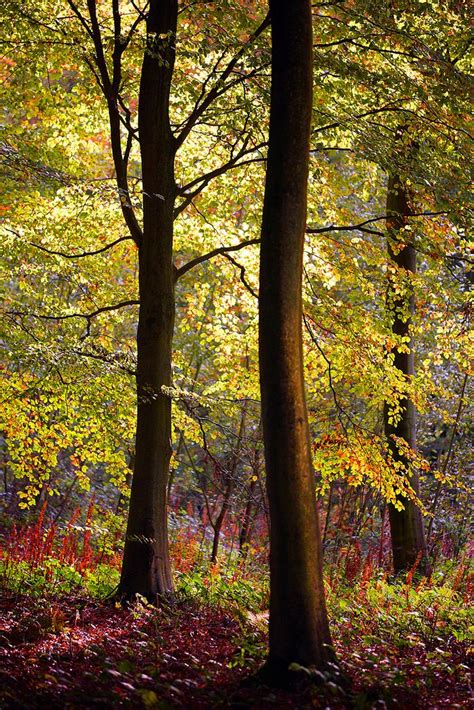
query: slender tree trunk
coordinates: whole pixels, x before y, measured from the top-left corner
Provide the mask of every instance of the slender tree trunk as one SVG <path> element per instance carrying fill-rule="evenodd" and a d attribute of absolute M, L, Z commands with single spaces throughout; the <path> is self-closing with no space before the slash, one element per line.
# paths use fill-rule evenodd
<path fill-rule="evenodd" d="M 325 518 L 324 528 L 323 532 L 322 541 L 322 545 L 324 546 L 326 539 L 330 521 L 330 517 L 332 506 L 332 501 L 334 484 L 335 483 L 331 482 L 328 492 L 328 500 Z"/>
<path fill-rule="evenodd" d="M 303 375 L 302 330 L 302 275 L 312 103 L 312 29 L 311 2 L 307 0 L 270 0 L 272 27 L 272 79 L 269 148 L 263 213 L 260 274 L 260 311 L 259 344 L 263 431 L 270 518 L 270 558 L 271 590 L 269 632 L 269 655 L 265 670 L 266 676 L 278 682 L 293 661 L 306 666 L 323 667 L 333 656 L 323 586 L 320 532 L 317 513 Z"/>
<path fill-rule="evenodd" d="M 235 448 L 229 469 L 225 477 L 227 477 L 223 503 L 220 511 L 215 523 L 213 524 L 214 536 L 211 557 L 211 562 L 214 563 L 217 561 L 217 557 L 221 531 L 226 516 L 230 506 L 230 499 L 234 489 L 236 480 L 236 474 L 239 461 L 239 457 L 245 430 L 245 423 L 247 404 L 245 404 L 242 411 L 240 420 L 238 436 Z"/>
<path fill-rule="evenodd" d="M 248 495 L 239 536 L 239 553 L 242 557 L 246 557 L 251 534 L 252 518 L 255 505 L 255 495 L 257 480 L 252 478 L 249 487 Z"/>
<path fill-rule="evenodd" d="M 389 505 L 389 514 L 394 572 L 398 573 L 409 570 L 418 562 L 418 571 L 429 575 L 430 569 L 425 540 L 423 522 L 421 511 L 411 500 L 403 498 L 404 510 L 399 511 L 393 505 Z M 408 272 L 407 277 L 416 273 L 416 252 L 414 247 L 404 241 L 406 233 L 404 229 L 410 212 L 409 195 L 398 174 L 389 175 L 387 191 L 388 239 L 388 257 L 398 269 Z M 409 352 L 404 352 L 395 347 L 394 364 L 404 378 L 413 377 L 415 373 L 413 337 L 411 331 L 412 320 L 415 310 L 415 302 L 413 289 L 410 284 L 403 288 L 401 295 L 397 289 L 398 278 L 396 274 L 394 279 L 389 279 L 387 301 L 392 321 L 392 332 L 398 337 L 408 338 Z M 400 450 L 396 442 L 397 437 L 403 439 L 412 450 L 416 449 L 416 411 L 413 403 L 408 397 L 400 400 L 401 414 L 395 423 L 391 422 L 389 417 L 390 407 L 387 403 L 384 409 L 384 422 L 385 432 L 393 459 L 401 463 L 405 469 L 411 468 L 409 460 Z M 417 472 L 413 470 L 410 481 L 415 493 L 419 494 L 419 484 Z"/>
<path fill-rule="evenodd" d="M 53 519 L 53 524 L 57 523 L 62 517 L 73 491 L 78 479 L 77 474 L 74 474 L 73 479 L 67 490 L 55 515 Z"/>
<path fill-rule="evenodd" d="M 386 507 L 385 500 L 382 505 L 381 514 L 381 527 L 379 544 L 378 555 L 378 563 L 379 567 L 382 567 L 384 556 L 385 531 Z"/>
<path fill-rule="evenodd" d="M 459 426 L 465 393 L 469 375 L 466 373 L 463 380 L 456 416 L 450 437 L 448 448 L 442 469 L 442 477 L 446 476 L 453 451 L 454 440 Z M 431 537 L 432 529 L 439 498 L 443 483 L 443 479 L 440 479 L 437 484 L 433 501 L 430 509 L 431 517 L 429 521 L 427 533 L 427 545 L 428 545 Z"/>
<path fill-rule="evenodd" d="M 229 480 L 226 487 L 222 507 L 213 526 L 213 532 L 214 532 L 211 556 L 211 563 L 216 563 L 217 559 L 221 531 L 230 503 L 230 498 L 233 488 L 233 484 L 232 480 Z"/>
<path fill-rule="evenodd" d="M 173 214 L 176 189 L 174 178 L 174 164 L 175 148 L 169 120 L 169 95 L 174 62 L 174 52 L 177 18 L 177 0 L 151 0 L 147 21 L 147 45 L 142 67 L 139 100 L 139 136 L 142 165 L 143 191 L 143 237 L 139 250 L 139 283 L 140 309 L 137 339 L 137 407 L 136 452 L 123 564 L 119 592 L 123 598 L 132 598 L 138 593 L 153 601 L 159 596 L 171 594 L 173 587 L 168 545 L 167 520 L 167 488 L 171 450 L 171 402 L 169 396 L 162 388 L 171 386 L 171 363 L 174 320 L 174 268 L 172 260 L 173 238 Z"/>

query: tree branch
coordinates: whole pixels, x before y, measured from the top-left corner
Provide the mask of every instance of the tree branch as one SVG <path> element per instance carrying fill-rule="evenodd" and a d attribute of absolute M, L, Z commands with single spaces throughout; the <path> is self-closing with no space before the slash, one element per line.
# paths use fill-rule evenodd
<path fill-rule="evenodd" d="M 380 236 L 384 236 L 385 233 L 377 230 L 372 230 L 364 227 L 367 225 L 380 221 L 385 221 L 394 215 L 386 214 L 381 216 L 369 219 L 354 225 L 331 225 L 320 228 L 306 228 L 306 233 L 311 234 L 317 234 L 335 231 L 359 231 L 366 232 Z M 440 211 L 438 212 L 430 212 L 413 213 L 407 216 L 409 217 L 429 217 L 450 214 L 445 211 Z"/>
<path fill-rule="evenodd" d="M 81 357 L 85 357 L 103 362 L 106 364 L 111 365 L 116 367 L 120 370 L 132 376 L 136 376 L 136 370 L 129 367 L 120 363 L 120 359 L 117 355 L 103 354 L 81 350 L 76 349 L 72 349 L 71 352 Z"/>
<path fill-rule="evenodd" d="M 184 195 L 183 202 L 175 208 L 175 217 L 179 215 L 206 186 L 214 179 L 224 174 L 230 170 L 254 163 L 263 162 L 267 159 L 262 156 L 241 160 L 244 156 L 249 155 L 265 147 L 268 143 L 264 142 L 250 148 L 242 147 L 240 151 L 233 157 L 225 163 L 217 168 L 194 179 L 179 189 L 179 194 Z M 185 192 L 195 186 L 197 187 L 186 195 Z"/>
<path fill-rule="evenodd" d="M 50 255 L 59 256 L 66 259 L 75 259 L 98 255 L 112 248 L 123 241 L 128 241 L 133 238 L 130 236 L 125 236 L 117 239 L 111 243 L 96 250 L 74 254 L 48 249 L 48 248 L 34 242 L 29 241 L 28 244 L 33 247 L 41 251 Z M 20 239 L 22 238 L 18 232 L 8 227 L 5 227 L 6 231 L 10 232 Z"/>
<path fill-rule="evenodd" d="M 254 290 L 247 280 L 246 275 L 246 268 L 235 259 L 230 256 L 226 251 L 223 255 L 226 258 L 235 266 L 239 269 L 240 273 L 240 280 L 248 292 L 254 297 L 258 300 L 258 294 Z"/>
<path fill-rule="evenodd" d="M 105 306 L 99 308 L 89 313 L 73 313 L 60 315 L 40 314 L 29 313 L 24 311 L 8 311 L 7 315 L 26 317 L 30 317 L 43 320 L 53 320 L 57 321 L 70 319 L 73 318 L 82 318 L 88 321 L 97 316 L 105 312 L 108 312 L 120 309 L 124 307 L 135 305 L 139 305 L 139 301 L 135 299 L 131 299 L 129 300 L 123 301 L 113 305 Z"/>
<path fill-rule="evenodd" d="M 258 238 L 243 241 L 239 244 L 226 247 L 219 247 L 211 251 L 193 259 L 176 269 L 175 276 L 176 281 L 186 273 L 196 266 L 219 255 L 226 255 L 230 252 L 238 251 L 248 246 L 259 244 L 261 240 Z"/>
<path fill-rule="evenodd" d="M 209 91 L 206 96 L 205 92 L 207 80 L 203 84 L 202 90 L 193 110 L 181 131 L 176 138 L 176 145 L 177 149 L 182 145 L 199 118 L 222 92 L 222 84 L 231 74 L 239 61 L 244 55 L 248 49 L 270 24 L 270 18 L 268 14 L 259 26 L 250 37 L 247 41 L 229 62 L 216 83 Z"/>
<path fill-rule="evenodd" d="M 342 415 L 346 416 L 349 422 L 354 425 L 352 418 L 339 403 L 332 376 L 332 364 L 330 359 L 326 355 L 319 343 L 308 321 L 305 313 L 303 313 L 303 322 L 308 333 L 312 341 L 323 358 L 326 363 L 328 370 L 328 382 L 339 421 L 347 439 L 348 436 L 348 430 L 342 418 Z"/>
<path fill-rule="evenodd" d="M 90 23 L 90 27 L 73 0 L 67 0 L 69 5 L 85 29 L 92 40 L 95 51 L 94 59 L 99 73 L 94 70 L 91 62 L 86 57 L 86 62 L 95 76 L 107 102 L 109 118 L 111 146 L 121 207 L 124 220 L 135 243 L 139 245 L 142 238 L 142 232 L 130 201 L 130 196 L 128 184 L 128 147 L 124 158 L 122 150 L 120 125 L 121 121 L 118 99 L 121 77 L 121 57 L 128 43 L 121 41 L 120 30 L 121 25 L 118 4 L 118 0 L 113 0 L 114 32 L 114 45 L 112 57 L 113 68 L 111 78 L 107 64 L 97 12 L 96 0 L 87 0 Z"/>

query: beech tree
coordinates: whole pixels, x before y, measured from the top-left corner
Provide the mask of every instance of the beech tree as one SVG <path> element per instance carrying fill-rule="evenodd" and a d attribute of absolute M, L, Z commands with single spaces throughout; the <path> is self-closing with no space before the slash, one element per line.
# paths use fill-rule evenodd
<path fill-rule="evenodd" d="M 312 104 L 312 21 L 310 0 L 296 0 L 292 4 L 281 0 L 270 0 L 272 24 L 272 76 L 269 145 L 261 235 L 259 345 L 263 432 L 270 517 L 270 564 L 271 588 L 269 630 L 269 653 L 266 670 L 270 677 L 278 678 L 292 662 L 322 667 L 333 658 L 322 576 L 322 553 L 304 386 L 302 340 L 302 278 Z"/>
<path fill-rule="evenodd" d="M 396 341 L 394 349 L 394 366 L 411 386 L 415 373 L 415 345 L 412 330 L 412 322 L 415 311 L 415 297 L 411 279 L 416 272 L 416 250 L 405 229 L 412 211 L 410 191 L 401 175 L 396 172 L 389 175 L 387 187 L 387 209 L 388 255 L 393 269 L 389 271 L 387 301 L 392 330 Z M 408 497 L 403 499 L 403 509 L 399 510 L 394 504 L 389 504 L 389 513 L 394 572 L 398 573 L 409 570 L 416 565 L 419 571 L 429 575 L 430 568 L 426 547 L 422 514 L 416 502 Z M 393 463 L 401 467 L 400 475 L 410 475 L 410 484 L 415 494 L 419 495 L 419 480 L 410 455 L 416 451 L 416 409 L 411 397 L 405 393 L 397 403 L 396 411 L 387 403 L 384 408 L 384 429 Z M 400 137 L 406 137 L 406 130 Z M 400 273 L 404 274 L 402 284 Z"/>
<path fill-rule="evenodd" d="M 264 144 L 256 145 L 244 124 L 229 147 L 228 160 L 212 170 L 202 173 L 184 185 L 178 186 L 175 174 L 176 156 L 195 126 L 218 98 L 259 71 L 259 64 L 248 72 L 242 72 L 239 63 L 248 48 L 268 25 L 265 19 L 222 69 L 223 52 L 206 79 L 191 112 L 177 130 L 170 120 L 170 96 L 175 62 L 178 13 L 178 0 L 152 1 L 140 12 L 126 34 L 123 29 L 119 0 L 112 1 L 112 50 L 110 54 L 95 0 L 87 0 L 87 17 L 75 3 L 69 0 L 69 4 L 94 47 L 94 56 L 86 59 L 106 99 L 109 119 L 111 147 L 123 218 L 138 249 L 139 275 L 139 299 L 118 304 L 115 308 L 139 303 L 136 377 L 137 409 L 134 467 L 121 577 L 117 595 L 123 600 L 133 599 L 137 593 L 151 600 L 173 592 L 173 584 L 168 545 L 167 516 L 167 496 L 171 447 L 171 397 L 172 348 L 175 314 L 175 282 L 192 268 L 215 256 L 247 246 L 248 242 L 228 247 L 219 247 L 180 266 L 175 267 L 173 245 L 175 219 L 212 180 L 225 172 L 250 162 L 263 160 L 258 151 Z M 139 79 L 138 114 L 138 132 L 131 122 L 131 113 L 122 96 L 123 71 L 122 58 L 138 26 L 143 21 L 146 26 L 146 39 Z M 142 221 L 138 221 L 129 184 L 128 168 L 133 144 L 137 139 L 139 144 L 142 188 Z"/>

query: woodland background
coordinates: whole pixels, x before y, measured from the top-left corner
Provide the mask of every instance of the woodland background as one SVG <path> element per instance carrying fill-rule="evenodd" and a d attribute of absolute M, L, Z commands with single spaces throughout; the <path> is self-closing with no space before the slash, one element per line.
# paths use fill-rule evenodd
<path fill-rule="evenodd" d="M 305 688 L 300 698 L 282 691 L 239 687 L 241 678 L 259 665 L 266 649 L 268 523 L 258 369 L 259 245 L 267 147 L 271 55 L 265 3 L 240 0 L 180 3 L 169 108 L 171 128 L 179 141 L 175 162 L 174 260 L 177 274 L 171 381 L 164 393 L 172 405 L 172 452 L 167 486 L 169 539 L 178 606 L 157 612 L 143 600 L 133 611 L 102 604 L 118 585 L 135 450 L 138 289 L 138 252 L 129 215 L 140 221 L 144 194 L 137 122 L 139 84 L 146 41 L 144 6 L 130 1 L 75 4 L 53 0 L 22 4 L 6 1 L 1 35 L 2 277 L 2 496 L 0 577 L 5 591 L 5 701 L 10 707 L 81 701 L 87 707 L 217 707 L 234 694 L 243 707 L 320 707 L 329 701 Z M 325 565 L 326 594 L 337 653 L 355 685 L 357 707 L 468 707 L 467 645 L 473 629 L 469 613 L 469 476 L 472 471 L 471 289 L 474 276 L 469 236 L 471 215 L 469 110 L 472 82 L 469 73 L 470 28 L 467 3 L 426 1 L 387 3 L 353 0 L 313 4 L 314 100 L 304 271 L 303 322 L 306 390 Z M 392 577 L 388 507 L 413 498 L 422 510 L 432 577 L 418 577 L 416 565 L 397 578 Z M 387 249 L 387 186 L 394 174 L 410 195 L 411 213 L 401 227 L 416 251 L 418 269 L 412 276 L 396 266 Z M 406 471 L 387 462 L 390 446 L 384 428 L 384 405 L 395 419 L 407 396 L 417 409 L 417 452 L 405 452 Z M 402 298 L 413 289 L 416 305 L 409 334 L 415 341 L 415 375 L 406 378 L 395 365 L 395 353 L 408 344 L 394 333 L 387 288 Z M 82 19 L 95 4 L 107 68 L 113 77 L 118 52 L 121 65 L 112 112 L 94 41 Z M 115 109 L 126 179 L 119 174 L 111 131 Z M 331 707 L 345 707 L 342 689 L 329 689 Z M 421 479 L 418 498 L 408 483 L 414 469 Z M 25 683 L 22 697 L 16 685 L 20 672 Z"/>

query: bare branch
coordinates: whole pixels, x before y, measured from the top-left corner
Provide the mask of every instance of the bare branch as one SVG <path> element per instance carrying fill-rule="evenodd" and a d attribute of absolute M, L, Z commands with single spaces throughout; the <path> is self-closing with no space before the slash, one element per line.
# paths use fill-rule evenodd
<path fill-rule="evenodd" d="M 93 39 L 93 33 L 91 28 L 88 24 L 85 18 L 80 11 L 76 4 L 71 1 L 73 0 L 66 0 L 69 6 L 78 19 L 88 35 Z"/>
<path fill-rule="evenodd" d="M 175 275 L 176 281 L 186 273 L 196 266 L 219 255 L 223 255 L 225 256 L 230 252 L 240 251 L 243 248 L 261 243 L 259 238 L 254 239 L 248 240 L 236 245 L 232 245 L 227 247 L 219 247 L 211 251 L 193 259 L 183 265 L 176 270 Z"/>
<path fill-rule="evenodd" d="M 264 162 L 267 158 L 260 156 L 246 159 L 242 159 L 245 155 L 250 155 L 263 148 L 268 144 L 264 142 L 248 149 L 246 147 L 247 143 L 240 149 L 238 153 L 223 164 L 217 168 L 194 179 L 179 189 L 179 194 L 184 196 L 183 202 L 175 208 L 175 217 L 179 215 L 206 186 L 214 179 L 224 174 L 230 170 L 254 163 Z"/>
<path fill-rule="evenodd" d="M 394 215 L 385 214 L 374 218 L 369 219 L 354 225 L 331 225 L 320 228 L 313 228 L 307 227 L 305 231 L 309 234 L 317 234 L 335 231 L 360 231 L 381 236 L 385 236 L 385 233 L 377 230 L 366 228 L 366 225 L 381 221 L 385 221 Z M 413 213 L 407 216 L 412 217 L 429 217 L 450 214 L 445 211 L 440 211 L 438 212 L 429 212 Z"/>
<path fill-rule="evenodd" d="M 44 320 L 50 320 L 59 321 L 74 318 L 82 318 L 88 321 L 97 316 L 105 312 L 108 312 L 116 310 L 129 306 L 139 305 L 139 301 L 134 299 L 123 301 L 116 304 L 101 307 L 89 313 L 73 313 L 60 315 L 40 314 L 36 314 L 23 311 L 8 311 L 6 315 L 28 317 Z"/>
<path fill-rule="evenodd" d="M 28 244 L 33 247 L 41 251 L 50 255 L 59 256 L 66 259 L 75 259 L 98 255 L 112 248 L 121 242 L 133 240 L 131 236 L 125 236 L 117 239 L 111 243 L 104 246 L 96 250 L 74 254 L 49 249 L 39 244 L 29 241 Z M 5 227 L 6 231 L 10 232 L 20 239 L 22 238 L 18 232 L 8 227 Z"/>
<path fill-rule="evenodd" d="M 328 368 L 328 381 L 338 418 L 338 419 L 347 439 L 348 433 L 347 428 L 342 417 L 342 415 L 346 416 L 350 423 L 354 425 L 352 418 L 339 403 L 336 391 L 334 387 L 332 372 L 332 364 L 330 359 L 326 355 L 319 343 L 308 321 L 305 313 L 303 313 L 303 321 L 306 329 L 312 341 L 325 361 Z"/>
<path fill-rule="evenodd" d="M 142 238 L 142 232 L 131 204 L 128 183 L 128 157 L 129 149 L 127 144 L 125 156 L 122 151 L 120 126 L 122 118 L 120 114 L 118 103 L 118 93 L 120 88 L 121 74 L 121 58 L 128 42 L 122 42 L 120 34 L 120 14 L 118 6 L 118 0 L 113 0 L 114 29 L 113 70 L 111 79 L 105 55 L 103 41 L 97 14 L 96 0 L 87 0 L 87 4 L 90 21 L 90 26 L 86 21 L 78 8 L 72 0 L 68 0 L 69 5 L 81 23 L 92 40 L 95 51 L 95 61 L 98 71 L 96 72 L 90 59 L 86 58 L 86 62 L 91 69 L 107 101 L 109 117 L 111 145 L 117 184 L 119 189 L 120 201 L 123 216 L 132 238 L 138 246 Z"/>
<path fill-rule="evenodd" d="M 258 295 L 252 287 L 247 280 L 246 275 L 246 271 L 245 267 L 232 257 L 226 252 L 222 255 L 235 266 L 239 269 L 240 273 L 240 280 L 248 292 L 254 297 L 258 300 Z"/>
<path fill-rule="evenodd" d="M 103 362 L 106 364 L 115 366 L 120 370 L 132 376 L 136 376 L 136 369 L 133 369 L 125 365 L 121 364 L 119 356 L 115 355 L 111 355 L 110 353 L 104 354 L 82 350 L 72 349 L 71 352 L 81 357 L 85 357 Z"/>
<path fill-rule="evenodd" d="M 393 101 L 380 107 L 369 110 L 360 114 L 350 115 L 342 119 L 316 128 L 312 131 L 312 135 L 320 133 L 333 128 L 337 128 L 352 121 L 386 112 L 407 112 L 404 108 L 396 105 L 397 103 L 401 103 L 408 100 L 408 98 L 403 98 Z"/>

